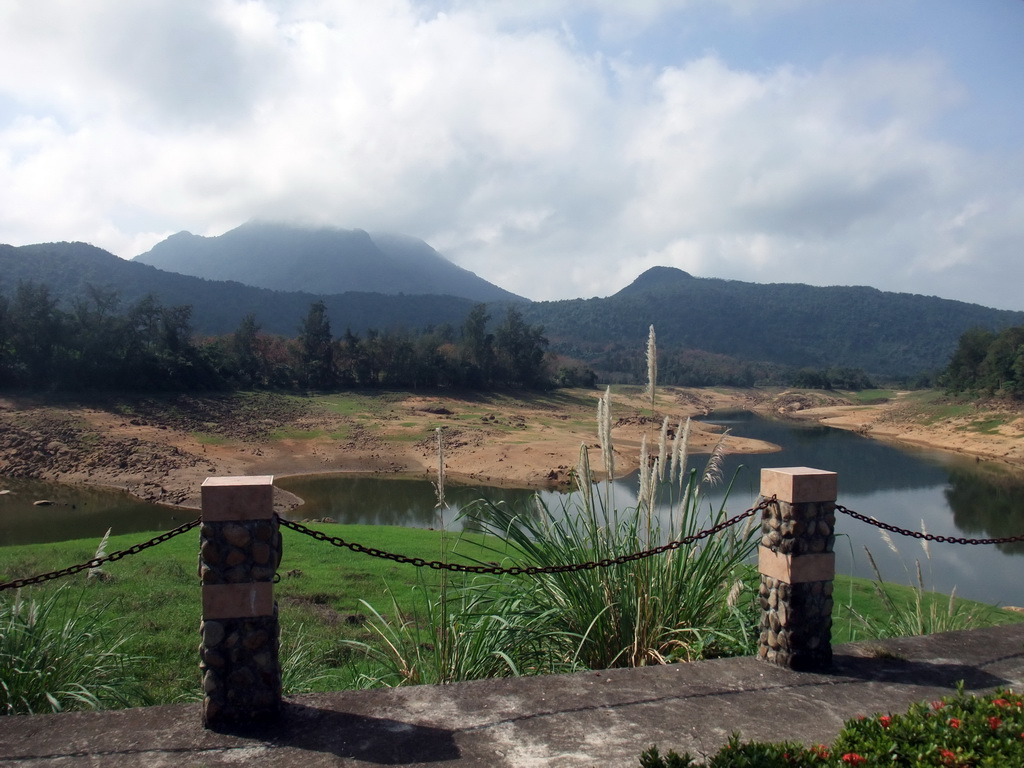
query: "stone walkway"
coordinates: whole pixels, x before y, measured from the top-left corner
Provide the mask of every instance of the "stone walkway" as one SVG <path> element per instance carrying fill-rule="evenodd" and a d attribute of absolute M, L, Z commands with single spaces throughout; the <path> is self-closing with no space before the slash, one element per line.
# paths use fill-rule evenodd
<path fill-rule="evenodd" d="M 253 733 L 216 733 L 202 729 L 199 705 L 178 705 L 116 711 L 0 718 L 0 766 L 222 766 L 259 763 L 282 768 L 395 765 L 476 768 L 555 766 L 638 766 L 638 754 L 649 745 L 704 755 L 718 750 L 733 730 L 757 740 L 795 739 L 809 744 L 830 742 L 847 719 L 862 714 L 904 710 L 910 703 L 950 694 L 961 679 L 969 692 L 983 692 L 999 687 L 1024 688 L 1024 623 L 1011 626 L 837 647 L 834 667 L 829 674 L 793 673 L 750 658 L 718 660 L 682 665 L 369 691 L 306 695 L 289 698 L 281 724 Z"/>

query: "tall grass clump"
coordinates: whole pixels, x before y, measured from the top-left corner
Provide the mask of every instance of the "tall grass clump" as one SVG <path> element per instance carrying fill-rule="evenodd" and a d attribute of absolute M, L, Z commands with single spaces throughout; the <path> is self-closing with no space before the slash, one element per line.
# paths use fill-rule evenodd
<path fill-rule="evenodd" d="M 19 591 L 11 597 L 0 599 L 0 714 L 10 715 L 144 705 L 150 703 L 139 680 L 146 659 L 126 653 L 124 647 L 129 638 L 116 623 L 98 618 L 101 612 L 83 603 L 84 590 L 75 597 L 67 586 L 42 597 L 24 597 Z"/>
<path fill-rule="evenodd" d="M 409 613 L 404 613 L 394 597 L 387 616 L 366 601 L 361 601 L 369 613 L 367 625 L 374 637 L 371 642 L 347 641 L 342 645 L 356 652 L 360 660 L 353 687 L 364 687 L 440 684 L 487 678 L 574 671 L 579 666 L 563 662 L 551 654 L 547 611 L 536 613 L 520 609 L 514 599 L 494 604 L 489 588 L 480 589 L 469 579 L 443 588 L 441 596 L 433 596 L 433 591 L 421 583 L 419 592 L 423 597 Z"/>
<path fill-rule="evenodd" d="M 904 567 L 910 577 L 910 599 L 897 599 L 883 577 L 871 551 L 865 546 L 865 552 L 874 575 L 873 584 L 874 590 L 884 609 L 880 617 L 851 610 L 854 619 L 871 638 L 901 637 L 930 634 L 986 626 L 988 622 L 984 610 L 976 605 L 969 607 L 957 599 L 955 586 L 948 596 L 940 594 L 926 587 L 920 559 L 915 559 L 913 575 Z M 888 532 L 880 530 L 884 543 L 899 556 L 899 551 Z M 927 540 L 922 538 L 921 543 L 926 561 L 930 562 L 930 548 Z M 922 519 L 922 531 L 926 533 L 925 525 Z"/>
<path fill-rule="evenodd" d="M 751 652 L 756 641 L 751 600 L 741 600 L 746 563 L 756 544 L 755 527 L 748 525 L 654 556 L 598 568 L 492 580 L 489 597 L 497 611 L 503 612 L 513 603 L 519 613 L 543 620 L 550 653 L 563 662 L 594 669 L 648 664 Z M 684 538 L 727 519 L 725 500 L 716 507 L 703 503 L 705 489 L 719 481 L 723 447 L 721 440 L 702 471 L 680 469 L 666 482 L 659 466 L 669 452 L 661 446 L 652 461 L 643 447 L 637 504 L 621 510 L 601 503 L 600 495 L 594 494 L 587 449 L 583 446 L 576 475 L 577 491 L 556 510 L 537 502 L 532 510 L 518 510 L 482 501 L 470 509 L 475 524 L 492 534 L 493 554 L 504 566 L 543 567 L 617 559 L 670 541 Z M 673 446 L 676 468 L 686 468 L 685 443 Z M 688 433 L 685 427 L 677 431 L 677 438 Z"/>

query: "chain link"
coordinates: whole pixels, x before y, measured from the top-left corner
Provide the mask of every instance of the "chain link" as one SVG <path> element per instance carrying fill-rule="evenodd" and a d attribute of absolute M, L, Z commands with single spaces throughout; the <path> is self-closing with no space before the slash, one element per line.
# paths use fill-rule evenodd
<path fill-rule="evenodd" d="M 1024 542 L 1024 535 L 1011 537 L 978 539 L 930 534 L 918 531 L 901 528 L 851 510 L 837 503 L 834 509 L 852 518 L 890 532 L 924 541 L 943 543 L 952 543 L 964 545 L 985 545 Z"/>
<path fill-rule="evenodd" d="M 176 528 L 161 534 L 150 540 L 116 552 L 59 570 L 9 582 L 0 584 L 0 591 L 28 586 L 75 574 L 87 569 L 100 567 L 104 563 L 113 562 L 155 546 L 169 540 L 194 528 L 200 524 L 201 520 L 197 518 Z"/>
<path fill-rule="evenodd" d="M 764 499 L 757 505 L 710 528 L 654 548 L 602 560 L 550 566 L 515 566 L 509 567 L 463 564 L 439 561 L 431 561 L 388 552 L 352 542 L 311 529 L 297 522 L 278 518 L 281 525 L 337 547 L 404 564 L 454 572 L 491 575 L 533 575 L 567 573 L 614 566 L 647 558 L 680 548 L 716 534 L 766 509 L 776 501 L 773 497 Z"/>

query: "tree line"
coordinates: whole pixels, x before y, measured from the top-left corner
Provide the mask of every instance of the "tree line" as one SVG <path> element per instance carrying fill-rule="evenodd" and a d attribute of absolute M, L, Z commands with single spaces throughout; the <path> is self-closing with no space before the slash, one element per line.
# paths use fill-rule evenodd
<path fill-rule="evenodd" d="M 996 333 L 982 328 L 974 328 L 963 333 L 948 366 L 940 378 L 940 383 L 950 394 L 971 393 L 1010 397 L 1018 399 L 1024 397 L 1024 326 L 1013 326 Z"/>
<path fill-rule="evenodd" d="M 46 285 L 29 282 L 19 284 L 11 299 L 0 295 L 0 387 L 42 390 L 206 390 L 248 388 L 324 390 L 351 387 L 455 387 L 477 389 L 508 388 L 545 389 L 555 384 L 543 328 L 527 324 L 514 306 L 495 325 L 484 303 L 473 307 L 460 328 L 448 324 L 419 331 L 367 331 L 361 336 L 349 330 L 335 338 L 324 301 L 313 302 L 292 338 L 263 333 L 253 314 L 247 315 L 233 333 L 199 338 L 191 330 L 191 306 L 164 306 L 151 295 L 124 308 L 116 290 L 91 287 L 67 309 L 62 308 Z"/>

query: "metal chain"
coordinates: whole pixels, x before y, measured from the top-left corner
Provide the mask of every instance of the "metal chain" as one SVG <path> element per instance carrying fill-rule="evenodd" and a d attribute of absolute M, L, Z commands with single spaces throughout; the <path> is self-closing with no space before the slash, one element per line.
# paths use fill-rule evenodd
<path fill-rule="evenodd" d="M 136 554 L 146 549 L 153 547 L 190 530 L 199 525 L 201 520 L 197 518 L 174 529 L 161 534 L 143 543 L 137 544 L 127 549 L 116 552 L 59 570 L 9 582 L 0 584 L 0 591 L 15 589 L 40 583 L 78 573 L 84 570 L 98 567 L 105 563 L 112 562 L 127 556 Z"/>
<path fill-rule="evenodd" d="M 454 572 L 494 575 L 529 575 L 554 574 L 590 570 L 618 565 L 647 558 L 691 544 L 718 533 L 767 508 L 776 501 L 773 497 L 764 499 L 757 505 L 713 527 L 654 548 L 617 557 L 594 561 L 551 566 L 516 566 L 510 567 L 470 565 L 439 561 L 431 561 L 393 553 L 351 542 L 313 530 L 297 522 L 278 518 L 281 525 L 337 547 L 404 564 Z"/>
<path fill-rule="evenodd" d="M 505 567 L 461 564 L 410 557 L 351 542 L 313 530 L 300 523 L 277 517 L 281 525 L 337 547 L 404 564 L 454 572 L 494 575 L 534 575 L 573 572 L 613 566 L 648 558 L 691 544 L 725 530 L 769 507 L 776 500 L 772 497 L 763 499 L 755 506 L 710 528 L 654 548 L 613 558 L 554 566 Z M 108 555 L 58 570 L 0 584 L 0 591 L 34 585 L 67 576 L 133 555 L 167 541 L 196 527 L 201 523 L 201 519 L 196 519 L 144 542 Z M 1024 542 L 1024 535 L 1010 537 L 979 539 L 930 534 L 898 527 L 851 510 L 840 504 L 835 504 L 835 510 L 855 519 L 893 533 L 930 542 L 970 545 L 986 545 Z"/>
<path fill-rule="evenodd" d="M 853 518 L 887 531 L 914 538 L 931 542 L 946 543 L 953 543 L 967 545 L 982 545 L 1024 542 L 1024 535 L 1010 537 L 982 539 L 937 535 L 901 528 L 897 526 L 882 522 L 874 518 L 856 512 L 836 503 L 836 510 Z"/>

